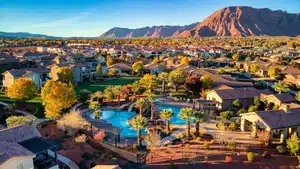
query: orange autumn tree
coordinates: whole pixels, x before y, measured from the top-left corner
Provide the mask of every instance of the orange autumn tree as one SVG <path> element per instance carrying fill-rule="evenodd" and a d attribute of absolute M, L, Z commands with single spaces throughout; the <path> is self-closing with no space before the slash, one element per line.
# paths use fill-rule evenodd
<path fill-rule="evenodd" d="M 43 102 L 42 102 L 45 107 L 45 114 L 47 118 L 55 118 L 60 117 L 63 110 L 66 109 L 70 108 L 77 100 L 76 98 L 76 94 L 72 84 L 68 84 L 56 81 L 49 80 L 42 89 L 41 94 Z"/>
<path fill-rule="evenodd" d="M 31 79 L 27 78 L 20 78 L 16 80 L 14 84 L 10 85 L 8 89 L 7 96 L 12 99 L 19 101 L 23 101 L 33 99 L 37 92 L 37 87 L 33 81 Z"/>

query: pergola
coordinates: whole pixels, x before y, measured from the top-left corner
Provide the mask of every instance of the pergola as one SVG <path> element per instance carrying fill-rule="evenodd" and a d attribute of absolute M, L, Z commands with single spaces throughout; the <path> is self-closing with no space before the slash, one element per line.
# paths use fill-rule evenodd
<path fill-rule="evenodd" d="M 50 143 L 44 139 L 40 137 L 36 137 L 34 138 L 20 142 L 19 144 L 33 153 L 37 155 L 36 156 L 34 159 L 34 166 L 38 168 L 39 169 L 48 168 L 57 165 L 57 156 L 56 152 L 57 148 L 56 146 Z M 54 151 L 54 157 L 51 157 L 49 150 L 51 150 L 53 153 Z"/>

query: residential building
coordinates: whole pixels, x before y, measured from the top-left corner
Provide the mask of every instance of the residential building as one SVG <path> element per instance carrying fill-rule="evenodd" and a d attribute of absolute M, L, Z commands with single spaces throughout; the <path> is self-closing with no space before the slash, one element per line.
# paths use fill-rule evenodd
<path fill-rule="evenodd" d="M 7 88 L 11 85 L 14 84 L 15 80 L 19 79 L 17 78 L 25 77 L 31 79 L 36 85 L 39 89 L 43 87 L 43 86 L 49 78 L 48 74 L 49 72 L 49 70 L 47 69 L 35 68 L 31 68 L 27 69 L 12 69 L 7 71 L 2 74 L 3 76 L 2 81 L 3 83 L 3 87 Z"/>
<path fill-rule="evenodd" d="M 36 129 L 34 129 L 27 125 L 18 126 L 13 128 L 4 129 L 0 130 L 0 169 L 33 169 L 37 168 L 54 169 L 59 169 L 57 162 L 56 147 L 47 141 L 41 138 L 40 135 Z"/>

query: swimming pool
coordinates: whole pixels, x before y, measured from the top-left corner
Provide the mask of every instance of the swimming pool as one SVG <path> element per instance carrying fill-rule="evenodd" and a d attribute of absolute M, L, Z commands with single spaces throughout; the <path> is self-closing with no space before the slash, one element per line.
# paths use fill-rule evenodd
<path fill-rule="evenodd" d="M 166 109 L 172 109 L 172 110 L 174 114 L 174 116 L 170 119 L 170 123 L 173 124 L 181 125 L 186 124 L 186 121 L 178 117 L 180 110 L 182 107 L 170 105 L 165 105 L 161 106 L 158 106 L 157 109 L 161 111 L 161 110 Z M 191 122 L 193 121 L 192 119 Z"/>
<path fill-rule="evenodd" d="M 136 114 L 135 113 L 135 112 L 122 111 L 116 110 L 102 110 L 102 116 L 99 118 L 105 120 L 110 123 L 114 126 L 122 129 L 120 136 L 125 137 L 136 137 L 137 135 L 137 131 L 131 128 L 129 124 L 127 124 L 127 120 Z M 92 113 L 88 116 L 90 116 L 90 118 L 94 119 L 94 114 Z M 146 131 L 142 130 L 142 134 L 145 134 L 145 132 Z"/>

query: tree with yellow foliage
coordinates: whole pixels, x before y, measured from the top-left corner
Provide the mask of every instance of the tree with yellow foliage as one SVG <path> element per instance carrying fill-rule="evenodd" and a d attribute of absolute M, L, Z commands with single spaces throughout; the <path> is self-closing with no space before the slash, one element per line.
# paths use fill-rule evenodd
<path fill-rule="evenodd" d="M 7 94 L 8 97 L 15 100 L 19 101 L 23 101 L 33 99 L 37 92 L 37 87 L 33 81 L 31 79 L 27 78 L 20 78 L 16 80 L 15 83 L 10 86 L 9 86 Z"/>
<path fill-rule="evenodd" d="M 58 82 L 59 81 L 63 83 L 72 83 L 73 81 L 73 74 L 72 70 L 68 67 L 62 67 L 58 70 L 57 74 L 58 78 Z"/>
<path fill-rule="evenodd" d="M 151 91 L 155 89 L 157 87 L 158 83 L 157 77 L 154 75 L 150 74 L 146 74 L 145 76 L 144 74 L 144 77 L 140 79 L 140 83 L 141 87 L 147 90 L 151 90 Z"/>
<path fill-rule="evenodd" d="M 182 57 L 180 61 L 180 63 L 185 65 L 189 65 L 189 61 L 188 57 Z"/>
<path fill-rule="evenodd" d="M 213 86 L 213 81 L 210 75 L 205 75 L 201 77 L 200 80 L 202 83 L 203 90 L 204 89 L 211 89 Z"/>
<path fill-rule="evenodd" d="M 70 83 L 68 84 L 60 82 L 56 82 L 51 80 L 49 80 L 42 89 L 41 95 L 42 97 L 43 102 L 42 102 L 45 107 L 45 113 L 47 118 L 55 118 L 60 117 L 63 110 L 66 109 L 70 108 L 77 100 L 76 99 L 76 94 L 72 84 Z"/>

